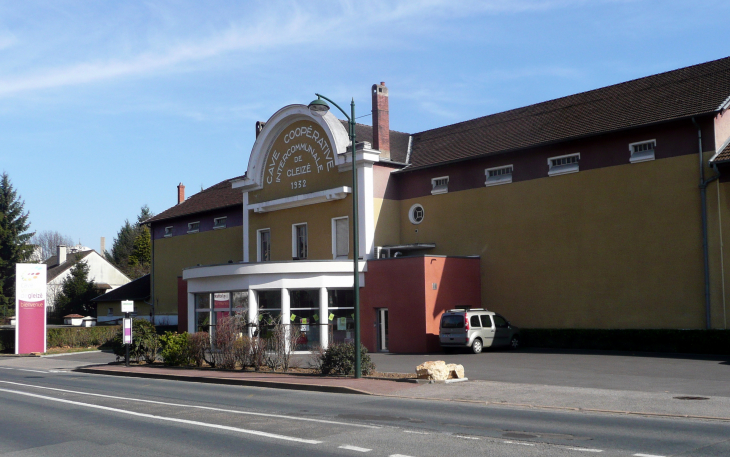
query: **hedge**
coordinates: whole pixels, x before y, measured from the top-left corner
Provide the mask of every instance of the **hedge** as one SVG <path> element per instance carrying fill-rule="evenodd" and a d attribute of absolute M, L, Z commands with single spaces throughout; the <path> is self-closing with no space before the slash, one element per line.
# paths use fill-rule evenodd
<path fill-rule="evenodd" d="M 51 328 L 47 330 L 47 347 L 70 347 L 74 348 L 78 347 L 101 346 L 109 344 L 114 337 L 120 330 L 120 326 L 96 326 L 94 327 L 75 327 Z M 2 329 L 0 332 L 0 352 L 10 353 L 14 353 L 15 329 Z"/>
<path fill-rule="evenodd" d="M 684 330 L 662 329 L 628 329 L 624 330 L 612 329 L 520 329 L 522 347 L 599 350 L 689 353 L 714 354 L 730 354 L 730 330 Z"/>

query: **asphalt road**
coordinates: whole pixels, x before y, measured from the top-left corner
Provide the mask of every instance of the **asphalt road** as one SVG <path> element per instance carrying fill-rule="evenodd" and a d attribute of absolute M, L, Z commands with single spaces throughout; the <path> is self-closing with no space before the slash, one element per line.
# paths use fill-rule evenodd
<path fill-rule="evenodd" d="M 80 374 L 66 371 L 75 361 L 60 357 L 44 359 L 0 359 L 0 455 L 18 456 L 205 455 L 333 455 L 424 456 L 463 455 L 567 456 L 593 454 L 624 456 L 665 456 L 674 455 L 709 456 L 730 455 L 730 423 L 680 419 L 667 419 L 557 411 L 515 409 L 467 403 L 317 393 Z M 79 363 L 101 356 L 84 355 Z"/>
<path fill-rule="evenodd" d="M 468 379 L 531 384 L 652 392 L 690 392 L 697 395 L 730 397 L 730 356 L 714 356 L 671 354 L 588 351 L 565 351 L 524 349 L 515 351 L 499 349 L 486 351 L 480 354 L 461 353 L 453 354 L 436 353 L 432 354 L 399 354 L 377 353 L 369 354 L 380 372 L 414 372 L 417 365 L 428 360 L 443 360 L 449 363 L 463 364 Z"/>

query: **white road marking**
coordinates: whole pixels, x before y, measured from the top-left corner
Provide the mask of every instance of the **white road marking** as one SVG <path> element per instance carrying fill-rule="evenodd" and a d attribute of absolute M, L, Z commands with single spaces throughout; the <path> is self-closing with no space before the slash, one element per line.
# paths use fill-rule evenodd
<path fill-rule="evenodd" d="M 416 434 L 427 435 L 430 433 L 426 432 L 419 431 L 407 430 L 403 430 L 404 433 L 409 433 Z"/>
<path fill-rule="evenodd" d="M 258 436 L 287 441 L 291 441 L 308 444 L 321 444 L 322 441 L 311 440 L 288 436 L 246 429 L 182 419 L 160 416 L 97 405 L 50 397 L 31 393 L 0 388 L 0 391 L 52 401 L 108 411 L 140 417 L 164 421 L 174 422 L 197 426 L 231 431 Z"/>
<path fill-rule="evenodd" d="M 373 449 L 364 448 L 350 445 L 343 445 L 338 447 L 338 448 L 343 449 L 366 453 L 369 452 Z"/>
<path fill-rule="evenodd" d="M 578 448 L 564 447 L 564 449 L 579 451 L 586 452 L 600 453 L 604 451 L 599 449 L 582 448 Z"/>
<path fill-rule="evenodd" d="M 509 441 L 504 441 L 504 443 L 508 444 L 512 444 L 528 446 L 534 446 L 536 445 L 532 443 L 528 443 Z"/>
<path fill-rule="evenodd" d="M 638 457 L 664 457 L 666 456 L 658 455 L 647 454 L 639 453 L 635 453 L 637 454 L 633 454 L 633 456 Z"/>
<path fill-rule="evenodd" d="M 465 439 L 476 440 L 480 440 L 480 438 L 476 437 L 467 436 L 459 435 L 454 435 L 455 437 Z"/>
<path fill-rule="evenodd" d="M 412 457 L 410 456 L 400 454 L 393 454 L 388 457 Z"/>
<path fill-rule="evenodd" d="M 47 371 L 34 370 L 26 369 L 15 368 L 5 367 L 0 367 L 0 368 L 10 370 L 22 371 L 26 372 L 43 373 L 50 373 Z"/>
<path fill-rule="evenodd" d="M 328 420 L 298 417 L 282 415 L 223 409 L 210 407 L 180 404 L 165 402 L 124 397 L 100 394 L 91 393 L 33 385 L 7 381 L 0 381 L 0 383 L 22 386 L 68 393 L 114 399 L 179 407 L 208 410 L 238 414 L 277 418 L 291 420 L 313 422 L 356 427 L 378 429 L 383 428 L 380 426 L 348 423 Z"/>

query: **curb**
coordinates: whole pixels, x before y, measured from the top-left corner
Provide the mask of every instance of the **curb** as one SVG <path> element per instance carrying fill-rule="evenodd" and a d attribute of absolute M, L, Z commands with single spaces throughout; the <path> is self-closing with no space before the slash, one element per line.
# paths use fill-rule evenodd
<path fill-rule="evenodd" d="M 350 394 L 363 395 L 374 395 L 373 393 L 349 387 L 341 386 L 331 386 L 315 384 L 300 384 L 271 381 L 244 380 L 240 379 L 207 377 L 175 375 L 156 373 L 143 373 L 112 371 L 90 368 L 81 367 L 71 371 L 90 374 L 159 379 L 171 380 L 189 382 L 245 386 L 317 392 Z"/>

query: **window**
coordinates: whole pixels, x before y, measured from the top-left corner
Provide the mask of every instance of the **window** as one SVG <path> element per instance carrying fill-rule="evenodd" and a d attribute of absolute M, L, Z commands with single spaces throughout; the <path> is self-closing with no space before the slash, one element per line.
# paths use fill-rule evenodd
<path fill-rule="evenodd" d="M 112 316 L 114 315 L 113 310 L 113 308 L 111 307 L 108 308 L 107 316 Z"/>
<path fill-rule="evenodd" d="M 476 328 L 481 327 L 479 315 L 472 315 L 470 319 L 470 325 L 472 328 Z"/>
<path fill-rule="evenodd" d="M 214 218 L 214 224 L 213 228 L 215 229 L 219 229 L 226 228 L 227 218 L 228 217 L 220 217 L 218 218 Z"/>
<path fill-rule="evenodd" d="M 496 328 L 508 328 L 509 326 L 508 322 L 501 316 L 497 315 L 494 315 L 494 320 Z"/>
<path fill-rule="evenodd" d="M 271 236 L 270 229 L 263 229 L 257 231 L 258 244 L 258 248 L 257 261 L 261 262 L 270 261 L 271 259 Z"/>
<path fill-rule="evenodd" d="M 442 317 L 441 326 L 443 328 L 464 328 L 464 319 L 462 315 L 446 315 Z"/>
<path fill-rule="evenodd" d="M 491 319 L 489 315 L 481 315 L 480 317 L 481 319 L 482 327 L 489 328 L 493 327 L 492 326 L 492 322 Z"/>
<path fill-rule="evenodd" d="M 554 157 L 548 159 L 549 170 L 548 175 L 553 176 L 577 172 L 579 171 L 579 167 L 580 153 Z"/>
<path fill-rule="evenodd" d="M 200 223 L 198 222 L 191 222 L 193 223 L 188 223 L 188 229 L 187 233 L 195 233 L 199 232 L 199 227 Z"/>
<path fill-rule="evenodd" d="M 634 143 L 629 144 L 630 156 L 630 162 L 634 163 L 653 160 L 655 159 L 655 154 L 656 140 L 650 140 Z"/>
<path fill-rule="evenodd" d="M 433 195 L 447 193 L 448 189 L 449 177 L 445 176 L 443 177 L 434 178 L 431 180 L 432 186 L 432 190 L 431 192 Z"/>
<path fill-rule="evenodd" d="M 419 224 L 423 221 L 424 217 L 424 211 L 423 207 L 419 204 L 414 204 L 409 210 L 409 217 L 410 221 L 414 224 Z"/>
<path fill-rule="evenodd" d="M 493 168 L 485 169 L 485 175 L 486 177 L 485 186 L 490 186 L 502 184 L 511 183 L 512 181 L 513 165 L 506 166 L 498 167 Z"/>
<path fill-rule="evenodd" d="M 164 237 L 172 237 L 173 233 L 173 227 L 171 226 L 167 226 L 169 227 L 165 227 L 164 232 Z"/>
<path fill-rule="evenodd" d="M 333 258 L 346 258 L 349 253 L 349 222 L 348 217 L 332 218 L 332 242 Z"/>
<path fill-rule="evenodd" d="M 293 225 L 292 236 L 293 234 L 292 245 L 292 256 L 294 260 L 300 260 L 307 259 L 308 251 L 307 224 L 297 224 Z"/>

